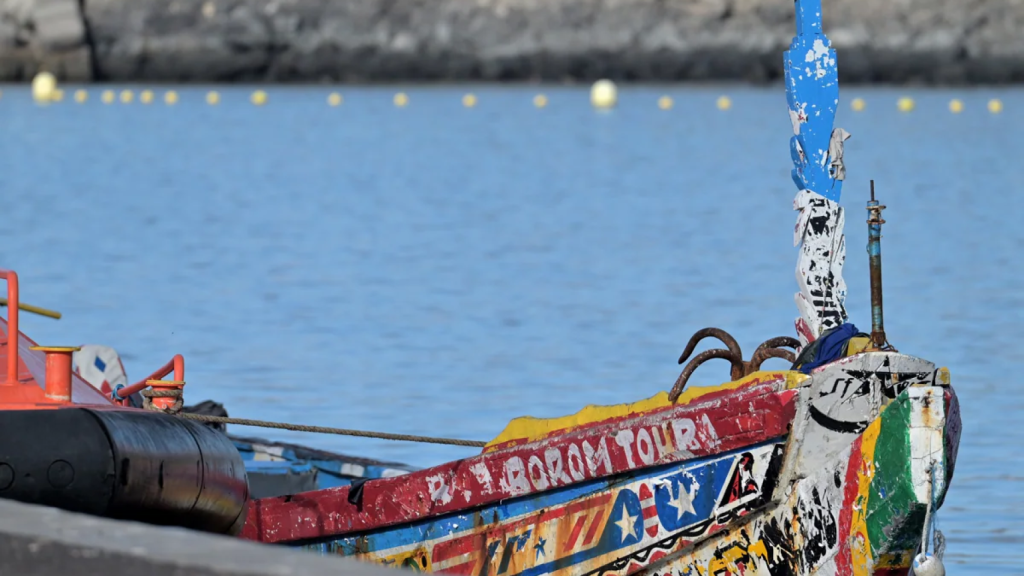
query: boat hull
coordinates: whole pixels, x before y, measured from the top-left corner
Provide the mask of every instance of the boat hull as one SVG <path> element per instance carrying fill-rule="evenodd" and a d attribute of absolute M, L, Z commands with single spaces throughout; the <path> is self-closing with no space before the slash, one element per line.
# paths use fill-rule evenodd
<path fill-rule="evenodd" d="M 736 519 L 764 507 L 779 477 L 785 445 L 784 437 L 730 453 L 606 478 L 478 509 L 466 514 L 451 515 L 377 534 L 357 535 L 303 547 L 321 553 L 360 557 L 389 565 L 456 574 L 519 574 L 526 575 L 560 573 L 581 574 L 604 568 L 611 571 L 635 571 L 643 562 L 658 560 L 668 552 L 693 541 L 718 533 Z"/>
<path fill-rule="evenodd" d="M 698 397 L 690 405 L 631 413 L 619 419 L 585 422 L 574 429 L 523 435 L 522 443 L 503 434 L 500 448 L 467 460 L 411 474 L 403 478 L 369 481 L 358 490 L 322 491 L 254 502 L 243 536 L 417 570 L 461 574 L 650 574 L 680 576 L 731 574 L 780 576 L 786 574 L 853 575 L 906 573 L 921 540 L 927 510 L 940 506 L 954 468 L 959 438 L 959 409 L 946 372 L 923 360 L 895 353 L 872 352 L 842 359 L 811 373 L 761 373 Z M 523 493 L 480 502 L 485 483 L 460 478 L 460 470 L 487 471 L 489 484 L 507 488 L 518 485 Z M 596 438 L 606 438 L 607 473 L 589 477 Z M 693 445 L 670 430 L 683 415 L 705 423 L 693 428 Z M 508 469 L 516 457 L 523 464 L 522 475 Z M 588 436 L 592 449 L 570 451 Z M 527 423 L 537 429 L 558 428 L 540 423 Z"/>
<path fill-rule="evenodd" d="M 746 576 L 784 576 L 805 574 L 827 576 L 906 575 L 921 544 L 926 515 L 940 506 L 951 478 L 959 439 L 960 420 L 955 392 L 948 386 L 915 384 L 899 394 L 862 431 L 856 432 L 853 441 L 815 469 L 803 468 L 808 476 L 796 479 L 789 489 L 778 494 L 779 504 L 712 540 L 648 566 L 641 574 L 663 576 L 702 576 L 718 574 L 742 574 Z"/>

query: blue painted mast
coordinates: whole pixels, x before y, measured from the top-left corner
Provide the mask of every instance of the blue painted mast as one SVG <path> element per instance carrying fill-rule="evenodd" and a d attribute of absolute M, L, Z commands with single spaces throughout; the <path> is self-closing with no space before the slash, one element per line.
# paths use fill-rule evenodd
<path fill-rule="evenodd" d="M 823 31 L 821 0 L 795 0 L 796 34 L 785 54 L 785 79 L 789 112 L 793 128 L 790 149 L 794 166 L 792 177 L 799 190 L 793 207 L 800 212 L 795 233 L 795 244 L 801 246 L 796 275 L 802 291 L 795 296 L 800 315 L 795 323 L 802 343 L 807 344 L 825 332 L 846 322 L 845 300 L 846 287 L 842 277 L 842 268 L 845 260 L 844 215 L 839 203 L 845 172 L 843 161 L 843 145 L 849 134 L 833 125 L 839 100 L 836 54 Z"/>
<path fill-rule="evenodd" d="M 792 175 L 798 188 L 812 191 L 834 202 L 840 201 L 842 180 L 834 177 L 832 167 L 827 160 L 839 95 L 836 54 L 822 28 L 822 11 L 821 0 L 795 0 L 797 33 L 785 55 L 785 80 L 787 88 L 787 98 L 795 134 L 791 140 L 791 152 L 795 166 Z"/>

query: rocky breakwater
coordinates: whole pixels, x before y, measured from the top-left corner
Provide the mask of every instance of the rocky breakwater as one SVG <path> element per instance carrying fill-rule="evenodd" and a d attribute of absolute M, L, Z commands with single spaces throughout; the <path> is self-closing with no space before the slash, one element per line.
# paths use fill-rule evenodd
<path fill-rule="evenodd" d="M 0 79 L 25 80 L 44 67 L 67 79 L 148 81 L 583 80 L 605 77 L 627 80 L 735 80 L 770 81 L 782 77 L 782 54 L 794 33 L 793 0 L 0 0 Z M 1008 0 L 824 0 L 826 31 L 839 52 L 841 77 L 846 81 L 916 83 L 1010 82 L 1024 80 L 1024 1 Z"/>

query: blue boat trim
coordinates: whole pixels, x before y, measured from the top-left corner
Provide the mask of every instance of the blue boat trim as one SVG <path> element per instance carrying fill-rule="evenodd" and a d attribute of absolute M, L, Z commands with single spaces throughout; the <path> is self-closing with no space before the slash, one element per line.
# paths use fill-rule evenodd
<path fill-rule="evenodd" d="M 310 489 L 323 489 L 349 485 L 354 481 L 399 476 L 417 469 L 400 463 L 382 461 L 319 450 L 298 445 L 255 438 L 240 437 L 228 434 L 229 439 L 233 442 L 241 457 L 252 482 L 254 476 L 268 476 L 279 477 L 289 475 L 301 476 L 315 474 L 315 485 Z M 252 495 L 257 498 L 281 495 L 281 494 L 263 492 Z"/>

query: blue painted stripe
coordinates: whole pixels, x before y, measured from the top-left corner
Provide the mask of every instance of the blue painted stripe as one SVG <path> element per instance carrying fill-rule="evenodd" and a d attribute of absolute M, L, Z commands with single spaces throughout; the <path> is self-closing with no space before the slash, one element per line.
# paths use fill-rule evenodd
<path fill-rule="evenodd" d="M 325 554 L 353 555 L 357 553 L 380 552 L 414 543 L 425 542 L 477 529 L 481 522 L 492 525 L 531 514 L 539 510 L 556 508 L 598 493 L 636 481 L 665 476 L 672 486 L 674 496 L 681 487 L 692 489 L 695 479 L 710 480 L 711 486 L 704 485 L 693 502 L 695 514 L 687 513 L 676 527 L 680 529 L 706 520 L 716 509 L 717 500 L 737 455 L 768 445 L 776 444 L 779 440 L 772 440 L 733 451 L 702 459 L 650 468 L 630 473 L 593 480 L 571 486 L 486 506 L 473 511 L 436 518 L 366 534 L 350 535 L 318 543 L 307 543 L 299 546 Z M 612 506 L 605 508 L 613 515 L 625 506 L 623 493 L 629 492 L 637 502 L 630 504 L 630 515 L 637 515 L 636 538 L 623 540 L 612 522 L 608 522 L 599 542 L 603 544 L 525 571 L 524 575 L 544 573 L 563 565 L 568 565 L 607 553 L 615 548 L 634 544 L 642 538 L 643 518 L 639 510 L 639 500 L 634 493 L 622 490 Z M 663 500 L 663 508 L 670 496 L 667 487 L 662 487 L 665 493 L 656 490 L 656 501 Z M 612 536 L 620 539 L 617 547 Z"/>

